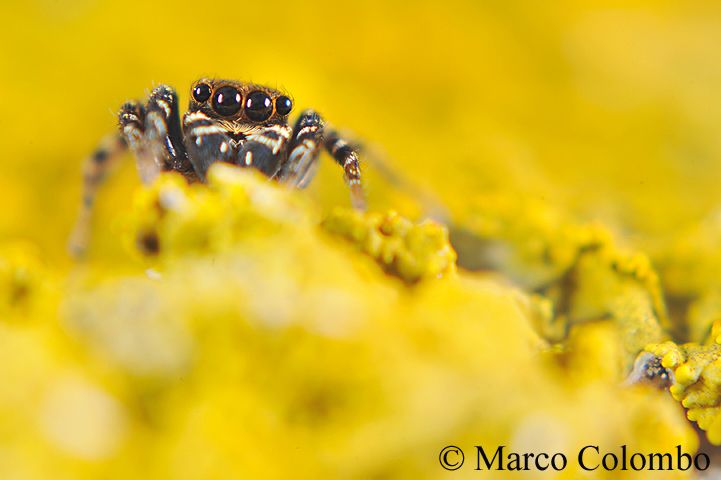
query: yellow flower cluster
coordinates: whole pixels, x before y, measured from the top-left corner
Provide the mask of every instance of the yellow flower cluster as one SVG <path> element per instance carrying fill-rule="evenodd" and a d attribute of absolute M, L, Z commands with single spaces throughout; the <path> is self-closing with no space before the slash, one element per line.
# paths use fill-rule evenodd
<path fill-rule="evenodd" d="M 3 250 L 0 280 L 16 293 L 2 297 L 0 329 L 0 376 L 14 386 L 0 390 L 0 423 L 3 427 L 1 478 L 314 478 L 439 478 L 448 474 L 438 463 L 438 454 L 448 443 L 462 447 L 470 458 L 476 444 L 534 452 L 564 452 L 572 462 L 552 478 L 579 479 L 575 455 L 585 444 L 599 444 L 601 451 L 617 451 L 622 445 L 639 452 L 672 452 L 677 444 L 690 453 L 697 449 L 697 438 L 671 398 L 659 391 L 639 387 L 621 388 L 618 359 L 626 356 L 626 324 L 646 329 L 633 342 L 657 334 L 651 275 L 644 264 L 602 252 L 612 247 L 590 231 L 551 256 L 566 259 L 564 265 L 549 263 L 546 269 L 562 277 L 573 268 L 579 292 L 527 294 L 493 274 L 455 272 L 453 254 L 442 227 L 431 223 L 414 224 L 394 214 L 360 214 L 339 210 L 323 218 L 300 194 L 270 183 L 255 173 L 220 165 L 212 168 L 208 186 L 187 185 L 173 174 L 140 191 L 123 229 L 133 257 L 94 262 L 60 279 L 21 248 Z M 552 318 L 549 308 L 561 295 L 573 296 L 565 313 L 571 334 L 555 347 L 535 329 Z M 609 298 L 594 298 L 585 282 L 604 282 L 618 297 L 616 307 Z M 610 304 L 612 321 L 580 322 L 585 318 Z M 455 473 L 461 479 L 479 474 L 471 463 Z M 584 473 L 585 478 L 615 478 L 601 469 Z M 670 472 L 666 478 L 689 478 L 688 472 Z M 629 478 L 648 478 L 644 472 L 626 472 Z M 583 255 L 579 245 L 597 245 Z"/>

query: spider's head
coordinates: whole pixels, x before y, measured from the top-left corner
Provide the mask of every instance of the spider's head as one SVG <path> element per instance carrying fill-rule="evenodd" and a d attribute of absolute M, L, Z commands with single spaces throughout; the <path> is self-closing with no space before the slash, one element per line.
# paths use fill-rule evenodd
<path fill-rule="evenodd" d="M 281 92 L 264 86 L 229 80 L 210 79 L 204 78 L 195 82 L 191 87 L 190 111 L 201 111 L 210 117 L 228 122 L 250 124 L 285 123 L 292 108 L 292 102 L 290 98 Z"/>

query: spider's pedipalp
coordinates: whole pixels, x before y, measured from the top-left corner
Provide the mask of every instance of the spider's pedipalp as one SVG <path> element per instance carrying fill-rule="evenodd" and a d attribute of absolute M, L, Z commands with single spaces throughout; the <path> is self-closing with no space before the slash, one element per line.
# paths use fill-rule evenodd
<path fill-rule="evenodd" d="M 281 159 L 285 156 L 287 145 L 291 135 L 291 130 L 290 126 L 282 124 L 277 124 L 268 126 L 261 127 L 246 136 L 242 146 L 238 154 L 236 163 L 240 166 L 257 168 L 267 176 L 272 178 L 277 175 L 281 167 Z"/>
<path fill-rule="evenodd" d="M 183 119 L 183 130 L 185 137 L 185 145 L 189 159 L 200 181 L 205 180 L 207 170 L 211 164 L 217 161 L 232 162 L 236 154 L 236 143 L 227 135 L 227 131 L 201 111 L 186 113 Z"/>

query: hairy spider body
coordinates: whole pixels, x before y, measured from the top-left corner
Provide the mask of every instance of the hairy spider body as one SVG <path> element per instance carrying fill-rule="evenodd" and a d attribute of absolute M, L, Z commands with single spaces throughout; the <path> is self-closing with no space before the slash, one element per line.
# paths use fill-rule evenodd
<path fill-rule="evenodd" d="M 343 169 L 354 208 L 365 209 L 357 152 L 338 133 L 328 127 L 318 113 L 308 109 L 302 112 L 293 127 L 289 125 L 288 118 L 293 106 L 290 98 L 281 92 L 264 86 L 243 82 L 205 78 L 192 84 L 189 108 L 181 119 L 176 92 L 170 86 L 160 85 L 153 90 L 145 105 L 134 101 L 125 103 L 118 114 L 120 134 L 105 140 L 87 162 L 84 179 L 83 209 L 71 242 L 71 248 L 77 255 L 85 249 L 91 210 L 97 189 L 110 166 L 129 148 L 135 156 L 142 182 L 149 183 L 162 171 L 178 171 L 190 182 L 205 181 L 207 171 L 211 164 L 218 161 L 258 170 L 272 179 L 301 189 L 307 185 L 315 173 L 320 152 L 324 147 Z"/>

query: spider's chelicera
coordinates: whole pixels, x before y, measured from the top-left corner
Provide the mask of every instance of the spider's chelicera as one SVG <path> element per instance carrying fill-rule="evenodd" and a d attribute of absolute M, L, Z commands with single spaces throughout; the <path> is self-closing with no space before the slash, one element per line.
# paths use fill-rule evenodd
<path fill-rule="evenodd" d="M 264 86 L 230 80 L 202 79 L 192 84 L 189 108 L 181 120 L 176 92 L 170 86 L 162 85 L 154 89 L 145 105 L 132 101 L 124 104 L 119 113 L 120 135 L 103 143 L 88 161 L 85 177 L 84 209 L 74 243 L 76 249 L 82 248 L 83 239 L 76 238 L 85 235 L 95 192 L 109 165 L 128 148 L 134 153 L 141 178 L 146 183 L 152 181 L 160 171 L 178 171 L 190 182 L 204 181 L 209 167 L 213 162 L 223 162 L 258 170 L 270 178 L 300 188 L 308 184 L 315 172 L 320 151 L 325 148 L 343 169 L 354 207 L 361 209 L 365 206 L 358 157 L 352 146 L 331 129 L 314 110 L 302 111 L 293 127 L 288 124 L 288 117 L 293 109 L 292 99 L 281 92 Z"/>

